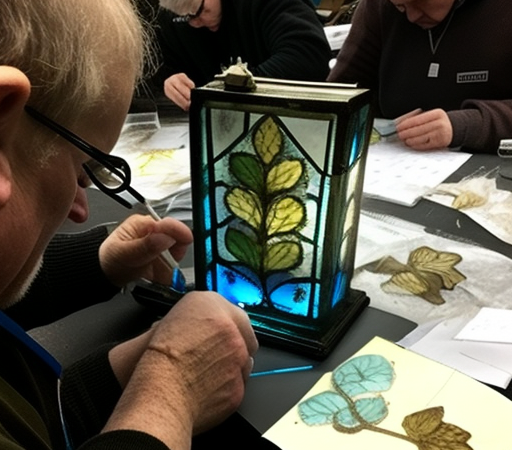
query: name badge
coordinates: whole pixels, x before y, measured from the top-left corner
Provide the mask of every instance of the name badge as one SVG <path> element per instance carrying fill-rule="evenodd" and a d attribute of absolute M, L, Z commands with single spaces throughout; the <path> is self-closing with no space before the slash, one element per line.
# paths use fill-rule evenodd
<path fill-rule="evenodd" d="M 465 72 L 457 74 L 457 84 L 466 83 L 474 83 L 487 82 L 489 78 L 489 71 L 475 71 L 473 72 Z"/>

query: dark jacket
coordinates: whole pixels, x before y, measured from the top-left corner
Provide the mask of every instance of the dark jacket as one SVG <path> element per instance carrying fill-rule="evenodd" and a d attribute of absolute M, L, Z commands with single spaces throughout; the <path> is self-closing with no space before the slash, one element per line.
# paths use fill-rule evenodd
<path fill-rule="evenodd" d="M 46 362 L 51 358 L 40 358 L 44 351 L 35 352 L 4 326 L 0 326 L 0 429 L 0 446 L 2 450 L 21 449 L 34 450 L 65 449 L 65 441 L 59 409 L 57 389 L 59 370 Z M 120 290 L 109 283 L 101 271 L 98 258 L 98 247 L 107 235 L 106 227 L 99 227 L 87 232 L 57 236 L 47 249 L 43 266 L 29 292 L 22 301 L 4 312 L 25 329 L 46 324 L 92 304 L 109 299 Z M 108 361 L 108 352 L 111 346 L 107 345 L 63 370 L 60 394 L 69 437 L 76 450 L 113 449 L 146 449 L 163 450 L 168 448 L 161 441 L 144 433 L 127 430 L 99 434 L 120 396 L 121 390 Z M 21 334 L 22 338 L 31 342 L 29 336 Z"/>
<path fill-rule="evenodd" d="M 163 64 L 156 79 L 161 89 L 161 83 L 172 74 L 184 72 L 199 87 L 211 81 L 214 76 L 241 58 L 255 76 L 313 81 L 324 81 L 329 71 L 328 64 L 331 57 L 331 52 L 321 23 L 310 0 L 222 0 L 222 21 L 218 31 L 212 32 L 205 28 L 194 28 L 186 23 L 172 23 L 172 13 L 162 8 L 158 16 L 157 33 Z"/>

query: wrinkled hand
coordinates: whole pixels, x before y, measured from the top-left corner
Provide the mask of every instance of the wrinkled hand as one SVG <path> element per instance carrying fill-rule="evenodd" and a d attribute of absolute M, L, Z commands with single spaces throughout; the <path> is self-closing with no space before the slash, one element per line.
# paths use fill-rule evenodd
<path fill-rule="evenodd" d="M 446 148 L 451 143 L 453 136 L 453 129 L 447 113 L 441 109 L 434 109 L 429 111 L 406 117 L 406 115 L 396 120 L 396 128 L 399 138 L 407 146 L 416 150 L 434 150 Z"/>
<path fill-rule="evenodd" d="M 177 105 L 185 111 L 189 111 L 191 100 L 191 91 L 195 86 L 194 82 L 183 73 L 178 73 L 166 79 L 164 83 L 164 91 L 165 95 Z"/>
<path fill-rule="evenodd" d="M 147 432 L 157 437 L 174 450 L 189 448 L 191 435 L 202 432 L 220 423 L 237 409 L 243 398 L 246 382 L 252 369 L 254 356 L 259 346 L 247 314 L 214 292 L 192 292 L 183 297 L 162 320 L 157 323 L 138 343 L 147 343 L 147 350 L 143 353 L 117 406 L 105 429 L 109 430 L 128 428 Z M 118 358 L 113 357 L 112 361 L 115 374 Z"/>
<path fill-rule="evenodd" d="M 193 239 L 191 230 L 183 223 L 171 218 L 164 218 L 158 222 L 149 216 L 137 215 L 132 215 L 117 227 L 101 245 L 99 251 L 100 263 L 103 271 L 109 280 L 116 286 L 123 287 L 128 283 L 143 277 L 149 280 L 168 285 L 170 284 L 172 275 L 170 270 L 161 260 L 159 255 L 170 248 L 172 254 L 178 261 L 184 257 L 187 247 L 191 244 Z"/>

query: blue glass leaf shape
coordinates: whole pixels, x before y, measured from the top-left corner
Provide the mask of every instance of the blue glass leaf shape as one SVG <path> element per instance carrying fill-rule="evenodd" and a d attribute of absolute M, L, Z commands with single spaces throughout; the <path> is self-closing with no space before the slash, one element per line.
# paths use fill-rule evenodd
<path fill-rule="evenodd" d="M 363 355 L 353 358 L 340 365 L 333 371 L 332 378 L 332 384 L 342 390 L 351 397 L 370 392 L 380 392 L 388 390 L 393 384 L 395 373 L 392 364 L 386 359 L 379 355 Z"/>
<path fill-rule="evenodd" d="M 348 407 L 347 402 L 339 395 L 333 392 L 327 391 L 313 396 L 298 404 L 298 412 L 301 419 L 308 425 L 323 425 L 333 423 L 334 417 L 341 410 Z"/>
<path fill-rule="evenodd" d="M 388 409 L 385 401 L 380 395 L 375 397 L 358 399 L 355 403 L 356 410 L 360 417 L 366 421 L 367 423 L 376 424 L 382 421 L 388 415 Z M 342 409 L 335 417 L 335 423 L 347 428 L 357 428 L 360 424 L 359 420 L 355 417 L 348 407 Z"/>

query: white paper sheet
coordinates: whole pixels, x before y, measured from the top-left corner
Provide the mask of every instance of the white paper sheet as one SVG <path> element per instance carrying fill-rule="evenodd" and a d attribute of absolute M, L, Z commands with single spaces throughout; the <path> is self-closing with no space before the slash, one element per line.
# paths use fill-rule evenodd
<path fill-rule="evenodd" d="M 512 343 L 512 310 L 499 309 L 495 308 L 483 307 L 472 320 L 471 319 L 455 337 L 455 339 L 485 342 L 506 343 Z"/>
<path fill-rule="evenodd" d="M 369 146 L 363 191 L 365 195 L 408 206 L 412 206 L 455 171 L 470 158 L 471 154 L 447 150 L 427 151 L 416 151 L 408 148 L 398 141 L 381 141 Z"/>
<path fill-rule="evenodd" d="M 506 388 L 510 382 L 512 375 L 508 372 L 499 368 L 465 355 L 471 352 L 472 348 L 477 348 L 481 345 L 487 346 L 490 344 L 483 344 L 472 342 L 459 341 L 452 339 L 466 323 L 469 318 L 462 316 L 443 321 L 437 325 L 419 341 L 409 347 L 410 350 L 451 367 L 467 375 L 480 381 L 494 385 L 502 388 Z"/>

